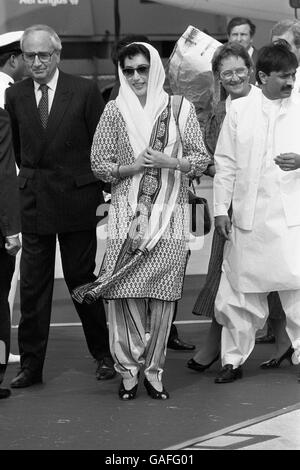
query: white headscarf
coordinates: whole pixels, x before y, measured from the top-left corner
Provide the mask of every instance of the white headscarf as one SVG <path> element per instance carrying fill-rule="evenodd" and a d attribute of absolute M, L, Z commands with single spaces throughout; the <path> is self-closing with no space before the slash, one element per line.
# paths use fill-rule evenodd
<path fill-rule="evenodd" d="M 168 94 L 164 91 L 163 87 L 165 79 L 165 74 L 163 65 L 158 52 L 154 47 L 147 43 L 138 42 L 135 44 L 141 44 L 149 50 L 150 56 L 150 66 L 148 80 L 146 103 L 144 107 L 141 104 L 139 99 L 129 85 L 119 64 L 119 71 L 120 87 L 118 96 L 116 99 L 116 103 L 124 119 L 126 124 L 130 142 L 133 149 L 135 158 L 149 145 L 151 134 L 154 124 L 159 116 L 167 105 L 168 101 Z"/>
<path fill-rule="evenodd" d="M 120 88 L 116 103 L 125 121 L 130 142 L 133 149 L 135 158 L 149 146 L 152 130 L 158 118 L 167 106 L 169 97 L 163 88 L 165 79 L 165 74 L 162 62 L 157 50 L 148 43 L 135 43 L 141 44 L 149 50 L 150 56 L 150 65 L 146 101 L 144 108 L 141 104 L 139 99 L 128 83 L 119 65 Z M 152 249 L 165 231 L 176 204 L 181 179 L 180 172 L 165 168 L 161 168 L 161 174 L 160 189 L 152 208 L 147 230 L 142 248 Z M 141 172 L 132 177 L 128 198 L 133 213 L 136 209 L 139 186 L 143 173 Z M 177 137 L 175 120 L 172 112 L 170 119 L 168 133 L 168 142 L 163 152 L 171 157 Z M 182 121 L 182 134 L 190 107 L 188 102 L 184 100 L 179 122 Z M 182 146 L 179 144 L 177 158 L 182 158 Z"/>

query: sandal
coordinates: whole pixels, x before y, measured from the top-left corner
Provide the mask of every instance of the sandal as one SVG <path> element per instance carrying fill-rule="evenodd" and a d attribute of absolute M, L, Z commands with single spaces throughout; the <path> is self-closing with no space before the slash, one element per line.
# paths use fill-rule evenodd
<path fill-rule="evenodd" d="M 162 391 L 160 391 L 156 390 L 147 379 L 146 377 L 144 380 L 144 385 L 149 396 L 154 399 L 160 399 L 164 400 L 169 398 L 169 393 L 165 390 L 164 386 Z"/>
<path fill-rule="evenodd" d="M 132 388 L 129 390 L 125 389 L 123 382 L 123 379 L 120 384 L 119 390 L 118 392 L 120 399 L 125 400 L 131 400 L 135 398 L 136 396 L 138 385 L 138 383 Z"/>

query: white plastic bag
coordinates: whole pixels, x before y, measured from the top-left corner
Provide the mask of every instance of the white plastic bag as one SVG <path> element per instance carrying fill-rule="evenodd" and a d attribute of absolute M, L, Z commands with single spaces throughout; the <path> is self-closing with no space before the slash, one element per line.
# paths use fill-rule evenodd
<path fill-rule="evenodd" d="M 178 40 L 171 55 L 166 67 L 167 80 L 169 81 L 169 91 L 173 94 L 177 94 L 185 96 L 188 100 L 195 104 L 197 113 L 203 111 L 209 111 L 212 103 L 213 87 L 213 79 L 211 65 L 212 56 L 217 48 L 222 44 L 207 34 L 190 25 Z"/>

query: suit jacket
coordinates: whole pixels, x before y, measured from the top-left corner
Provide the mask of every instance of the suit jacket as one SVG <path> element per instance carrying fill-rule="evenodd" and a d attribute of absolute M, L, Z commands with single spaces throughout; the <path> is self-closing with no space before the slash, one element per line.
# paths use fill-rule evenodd
<path fill-rule="evenodd" d="M 102 184 L 93 175 L 90 164 L 90 151 L 94 133 L 104 106 L 103 100 L 96 84 L 90 80 L 66 74 L 60 71 L 55 94 L 48 120 L 47 128 L 43 129 L 37 109 L 33 80 L 29 78 L 15 84 L 7 90 L 6 106 L 11 118 L 16 159 L 20 171 L 18 176 L 20 193 L 21 207 L 22 231 L 29 233 L 46 234 L 85 230 L 93 227 L 97 224 L 96 212 L 97 206 L 103 201 Z"/>
<path fill-rule="evenodd" d="M 16 234 L 20 232 L 20 215 L 19 198 L 17 180 L 15 161 L 13 150 L 11 130 L 8 113 L 0 108 L 0 248 L 4 247 L 5 237 L 7 236 Z"/>

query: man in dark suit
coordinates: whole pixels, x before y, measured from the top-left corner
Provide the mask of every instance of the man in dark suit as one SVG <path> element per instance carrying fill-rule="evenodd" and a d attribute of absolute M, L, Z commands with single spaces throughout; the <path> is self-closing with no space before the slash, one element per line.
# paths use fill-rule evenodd
<path fill-rule="evenodd" d="M 6 111 L 0 109 L 0 214 L 0 385 L 3 381 L 10 350 L 10 310 L 8 301 L 8 297 L 15 265 L 15 256 L 20 248 L 19 232 L 21 228 L 20 217 L 19 198 L 15 162 L 12 144 L 12 140 L 9 117 Z M 10 389 L 0 388 L 0 398 L 7 398 L 10 394 Z"/>
<path fill-rule="evenodd" d="M 250 77 L 250 83 L 254 84 L 256 83 L 255 72 L 255 67 L 257 59 L 258 52 L 253 45 L 253 39 L 255 34 L 256 28 L 255 24 L 251 20 L 247 18 L 239 17 L 233 17 L 229 22 L 227 26 L 227 33 L 229 42 L 239 42 L 243 46 L 244 46 L 251 58 L 254 66 L 254 69 Z"/>
<path fill-rule="evenodd" d="M 42 381 L 42 372 L 48 339 L 54 279 L 56 236 L 59 240 L 64 276 L 69 291 L 80 285 L 94 280 L 96 245 L 96 209 L 103 201 L 102 184 L 94 178 L 90 166 L 90 151 L 94 132 L 103 108 L 103 101 L 96 84 L 89 80 L 62 73 L 58 68 L 62 46 L 60 39 L 53 29 L 45 25 L 35 25 L 26 29 L 21 40 L 21 47 L 26 68 L 30 77 L 10 87 L 7 92 L 6 105 L 11 117 L 16 160 L 20 170 L 18 178 L 20 191 L 22 234 L 22 251 L 20 273 L 20 287 L 21 317 L 18 336 L 21 359 L 21 370 L 11 384 L 12 388 L 23 388 Z M 81 305 L 73 301 L 82 323 L 89 351 L 98 363 L 96 374 L 97 379 L 111 379 L 115 374 L 109 348 L 108 332 L 104 307 L 101 299 L 92 305 Z"/>

